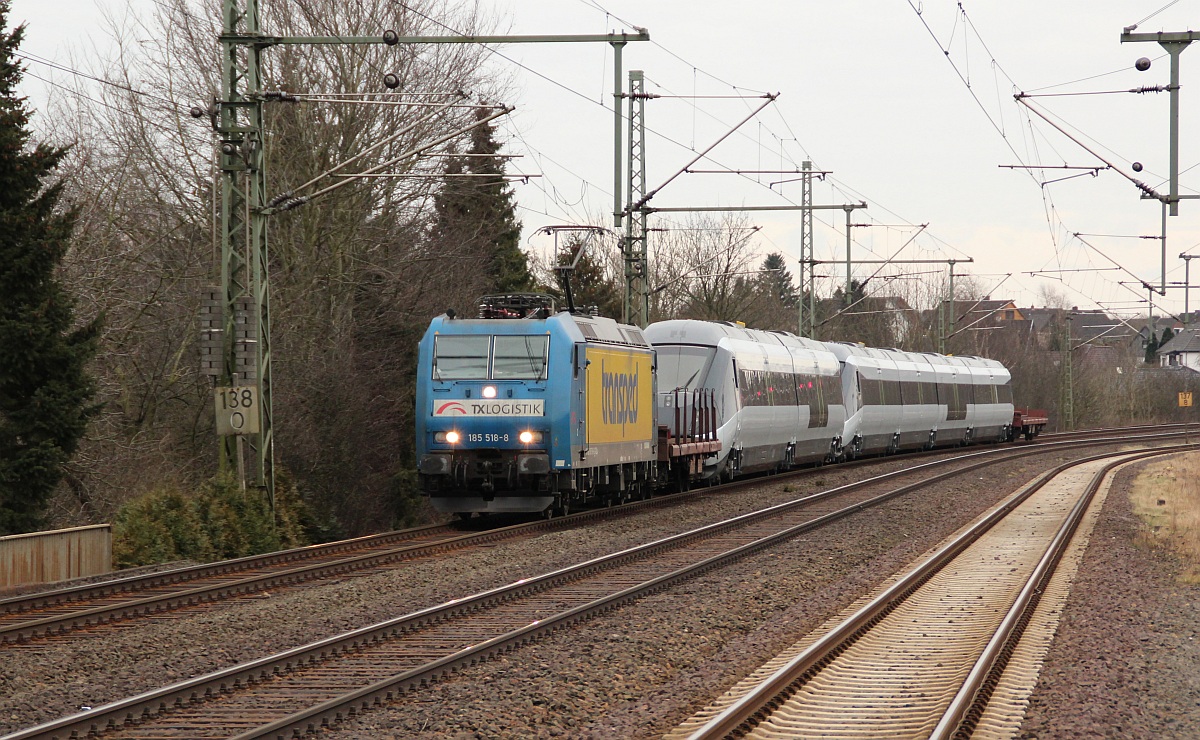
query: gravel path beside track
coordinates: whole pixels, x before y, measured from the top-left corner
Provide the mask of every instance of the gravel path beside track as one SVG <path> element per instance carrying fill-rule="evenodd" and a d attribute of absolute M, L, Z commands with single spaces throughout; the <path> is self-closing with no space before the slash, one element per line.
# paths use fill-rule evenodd
<path fill-rule="evenodd" d="M 421 695 L 369 713 L 324 736 L 339 738 L 655 737 L 686 717 L 738 675 L 753 668 L 1023 483 L 1048 464 L 1044 458 L 976 472 L 970 480 L 950 486 L 937 495 L 938 520 L 922 517 L 930 509 L 892 501 L 868 515 L 716 572 L 682 590 L 656 596 L 467 671 Z M 114 631 L 66 645 L 35 643 L 6 650 L 0 663 L 0 733 L 216 669 L 527 576 L 850 480 L 855 473 L 831 468 L 799 481 L 770 483 L 757 492 L 713 497 L 698 504 L 607 524 L 499 546 L 434 563 L 277 594 L 263 594 L 200 613 L 183 612 L 170 623 Z M 1157 647 L 1158 660 L 1106 693 L 1125 709 L 1137 706 L 1144 684 L 1163 683 L 1162 670 L 1183 689 L 1178 670 L 1196 671 L 1194 610 L 1178 611 L 1174 631 L 1193 652 Z M 1167 576 L 1167 592 L 1132 601 L 1143 612 L 1174 592 L 1184 605 L 1198 603 L 1195 587 L 1175 587 Z M 1050 703 L 1035 738 L 1062 737 L 1057 705 Z M 1125 629 L 1100 616 L 1107 639 L 1120 642 Z M 1125 557 L 1131 584 L 1152 582 Z M 1091 549 L 1111 537 L 1103 517 Z M 1077 630 L 1095 629 L 1095 622 L 1076 623 L 1068 610 L 1066 625 Z M 1198 733 L 1168 730 L 1155 736 L 1194 737 Z M 1104 731 L 1107 718 L 1095 720 L 1103 736 L 1137 736 Z M 1177 717 L 1182 710 L 1164 699 L 1162 706 Z M 1061 686 L 1080 685 L 1067 671 Z M 1198 708 L 1193 700 L 1190 728 L 1195 729 Z M 1144 620 L 1129 632 L 1141 638 Z M 1109 495 L 1110 509 L 1125 497 Z M 1114 664 L 1114 678 L 1125 671 Z"/>
<path fill-rule="evenodd" d="M 1095 529 L 1028 710 L 1021 737 L 1029 740 L 1054 738 L 1191 739 L 1200 737 L 1200 585 L 1177 583 L 1180 561 L 1165 549 L 1147 547 L 1137 534 L 1142 523 L 1133 512 L 1129 498 L 1129 486 L 1145 463 L 1119 472 Z"/>

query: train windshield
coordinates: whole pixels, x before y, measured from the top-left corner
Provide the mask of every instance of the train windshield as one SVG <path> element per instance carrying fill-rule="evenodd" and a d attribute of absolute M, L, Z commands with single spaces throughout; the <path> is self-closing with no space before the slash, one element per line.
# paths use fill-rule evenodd
<path fill-rule="evenodd" d="M 678 345 L 661 345 L 657 348 L 658 368 L 658 388 L 660 392 L 669 392 L 673 390 L 688 390 L 698 387 L 704 380 L 708 366 L 715 354 L 715 348 Z"/>
<path fill-rule="evenodd" d="M 434 352 L 433 375 L 434 380 L 488 379 L 488 362 L 491 337 L 486 335 L 480 336 L 444 336 L 436 336 Z"/>
<path fill-rule="evenodd" d="M 546 372 L 549 336 L 495 336 L 492 375 L 492 379 L 530 379 L 537 380 L 544 379 Z"/>

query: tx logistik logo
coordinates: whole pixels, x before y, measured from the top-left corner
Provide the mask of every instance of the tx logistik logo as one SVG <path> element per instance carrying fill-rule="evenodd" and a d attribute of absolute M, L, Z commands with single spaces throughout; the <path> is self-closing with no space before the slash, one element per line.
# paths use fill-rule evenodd
<path fill-rule="evenodd" d="M 435 416 L 448 415 L 466 415 L 466 410 L 460 402 L 450 401 L 442 404 L 435 409 Z"/>
<path fill-rule="evenodd" d="M 606 363 L 602 360 L 601 364 L 602 382 L 602 413 L 604 425 L 636 424 L 638 414 L 638 387 L 639 379 L 636 371 L 624 372 L 609 372 L 606 368 Z"/>

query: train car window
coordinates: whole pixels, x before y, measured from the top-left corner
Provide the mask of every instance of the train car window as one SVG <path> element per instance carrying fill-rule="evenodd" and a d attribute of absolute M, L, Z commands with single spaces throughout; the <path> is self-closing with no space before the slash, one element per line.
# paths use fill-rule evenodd
<path fill-rule="evenodd" d="M 838 376 L 821 376 L 821 380 L 826 390 L 825 396 L 827 405 L 844 405 L 844 400 L 842 396 L 842 391 L 841 378 Z"/>
<path fill-rule="evenodd" d="M 703 383 L 709 366 L 715 354 L 715 348 L 677 345 L 658 345 L 658 386 L 661 393 L 673 390 L 689 390 L 697 388 Z"/>
<path fill-rule="evenodd" d="M 968 399 L 970 399 L 972 391 L 969 384 L 961 383 L 948 384 L 949 394 L 947 421 L 965 420 L 966 416 Z"/>
<path fill-rule="evenodd" d="M 862 391 L 863 405 L 880 405 L 883 403 L 880 384 L 879 380 L 860 376 L 859 378 Z"/>
<path fill-rule="evenodd" d="M 823 377 L 809 378 L 818 381 L 813 384 L 809 407 L 810 411 L 808 428 L 824 427 L 828 425 L 829 413 L 828 409 L 829 401 Z"/>
<path fill-rule="evenodd" d="M 744 407 L 765 405 L 762 396 L 762 390 L 758 371 L 739 370 L 740 382 L 740 388 L 742 404 Z"/>
<path fill-rule="evenodd" d="M 792 407 L 797 405 L 796 388 L 796 383 L 794 374 L 787 372 L 772 372 L 771 377 L 771 391 L 772 405 Z"/>
<path fill-rule="evenodd" d="M 527 379 L 540 380 L 546 377 L 549 337 L 545 335 L 531 336 L 499 336 L 495 337 L 492 365 L 492 379 Z"/>
<path fill-rule="evenodd" d="M 815 390 L 812 376 L 801 374 L 796 374 L 794 378 L 796 390 L 796 401 L 798 406 L 809 406 Z"/>
<path fill-rule="evenodd" d="M 987 384 L 973 385 L 973 402 L 976 404 L 993 404 L 995 401 L 993 390 L 994 386 Z"/>
<path fill-rule="evenodd" d="M 439 335 L 435 340 L 433 367 L 433 380 L 488 379 L 488 362 L 491 337 L 486 335 L 460 336 Z"/>
<path fill-rule="evenodd" d="M 997 402 L 1004 404 L 1013 404 L 1013 399 L 1012 386 L 1007 383 L 995 387 L 997 388 Z"/>

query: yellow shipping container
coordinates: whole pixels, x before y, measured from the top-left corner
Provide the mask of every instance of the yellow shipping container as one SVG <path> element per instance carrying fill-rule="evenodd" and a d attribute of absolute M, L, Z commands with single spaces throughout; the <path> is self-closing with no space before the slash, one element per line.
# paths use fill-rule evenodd
<path fill-rule="evenodd" d="M 587 441 L 588 445 L 654 441 L 654 411 L 652 357 L 650 352 L 588 346 L 586 356 L 588 361 L 586 394 Z"/>

